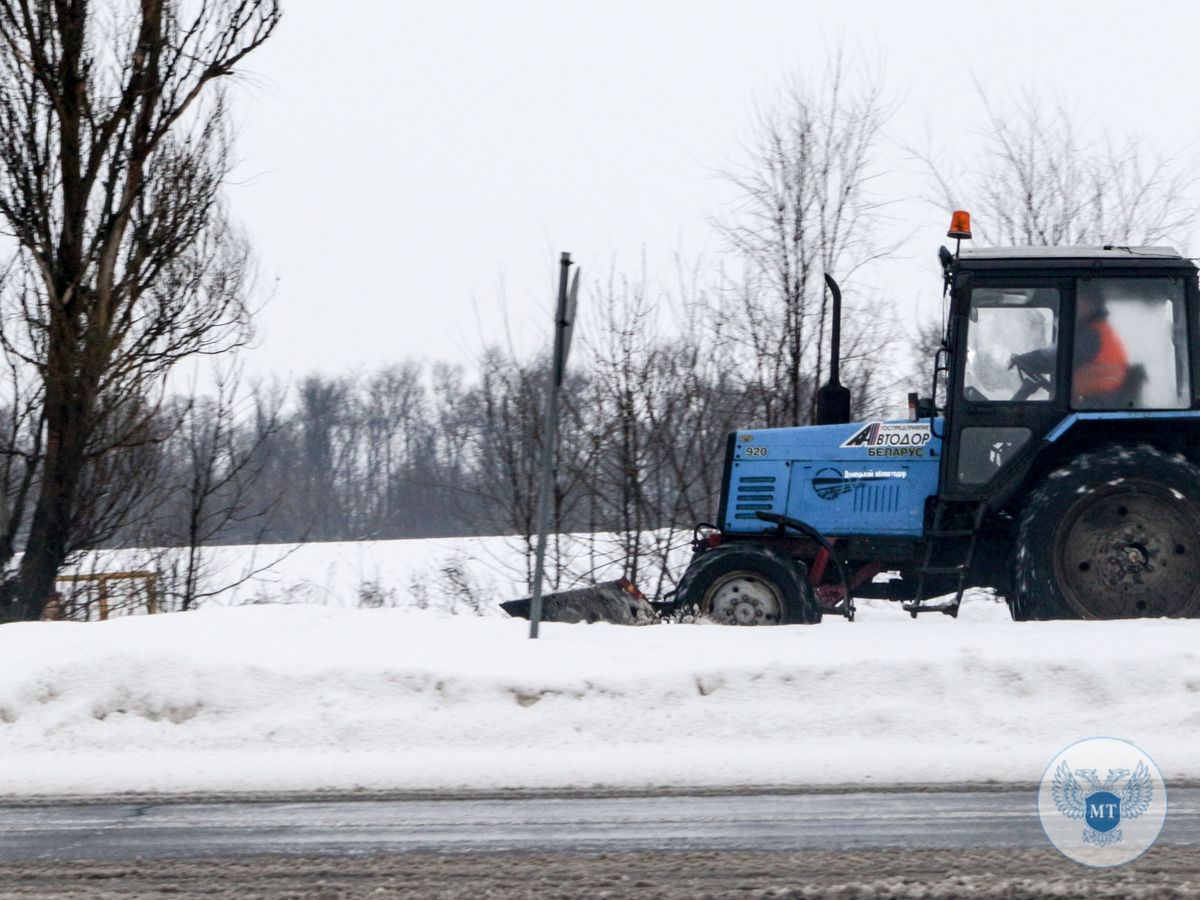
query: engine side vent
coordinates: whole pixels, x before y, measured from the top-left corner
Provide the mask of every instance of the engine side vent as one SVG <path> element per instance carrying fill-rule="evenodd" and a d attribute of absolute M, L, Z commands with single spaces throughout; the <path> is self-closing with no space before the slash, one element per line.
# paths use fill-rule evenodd
<path fill-rule="evenodd" d="M 858 484 L 854 493 L 854 499 L 853 508 L 856 513 L 889 513 L 898 511 L 900 507 L 901 493 L 900 484 Z"/>
<path fill-rule="evenodd" d="M 742 476 L 737 479 L 736 488 L 735 519 L 757 519 L 756 512 L 773 510 L 775 500 L 777 478 L 773 476 Z"/>

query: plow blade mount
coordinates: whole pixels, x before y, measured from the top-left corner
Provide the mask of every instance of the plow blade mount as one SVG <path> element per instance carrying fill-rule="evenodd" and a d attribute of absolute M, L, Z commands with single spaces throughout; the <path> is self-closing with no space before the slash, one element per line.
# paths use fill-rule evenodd
<path fill-rule="evenodd" d="M 649 623 L 656 617 L 655 609 L 628 579 L 623 578 L 581 589 L 545 594 L 542 599 L 542 621 L 572 623 L 584 622 L 588 623 L 601 622 L 632 625 Z M 510 616 L 529 619 L 530 615 L 531 597 L 499 604 Z"/>

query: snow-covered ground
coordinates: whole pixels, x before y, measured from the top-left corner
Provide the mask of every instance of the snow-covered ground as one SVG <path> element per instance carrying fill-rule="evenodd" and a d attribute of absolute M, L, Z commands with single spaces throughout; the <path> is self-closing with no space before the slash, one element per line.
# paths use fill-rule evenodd
<path fill-rule="evenodd" d="M 854 624 L 830 618 L 818 626 L 744 630 L 704 624 L 637 627 L 548 624 L 539 642 L 528 641 L 525 621 L 424 610 L 288 604 L 207 607 L 196 612 L 123 618 L 103 623 L 31 623 L 0 626 L 0 795 L 173 791 L 515 788 L 933 782 L 976 780 L 1033 782 L 1060 748 L 1077 739 L 1103 734 L 1131 739 L 1154 757 L 1167 779 L 1200 776 L 1200 622 L 1012 623 L 998 602 L 973 596 L 957 621 L 932 616 L 916 621 L 884 603 L 867 604 Z"/>
<path fill-rule="evenodd" d="M 436 610 L 471 615 L 504 616 L 496 602 L 526 596 L 534 555 L 519 537 L 491 536 L 409 540 L 310 543 L 295 545 L 229 546 L 205 548 L 200 559 L 200 594 L 213 594 L 201 603 L 226 606 L 253 603 L 313 604 L 339 607 L 378 606 Z M 612 534 L 561 535 L 553 539 L 547 553 L 547 573 L 562 589 L 623 576 L 619 538 Z M 149 569 L 163 574 L 163 590 L 170 592 L 172 570 L 178 571 L 185 564 L 184 551 L 157 548 L 103 551 L 83 556 L 70 571 L 70 575 Z M 648 532 L 642 540 L 647 565 L 636 581 L 651 596 L 667 591 L 673 584 L 660 578 L 662 558 L 668 560 L 667 570 L 678 578 L 690 557 L 690 531 Z M 59 583 L 60 590 L 96 591 L 94 585 Z M 111 585 L 112 598 L 118 599 L 125 584 Z"/>

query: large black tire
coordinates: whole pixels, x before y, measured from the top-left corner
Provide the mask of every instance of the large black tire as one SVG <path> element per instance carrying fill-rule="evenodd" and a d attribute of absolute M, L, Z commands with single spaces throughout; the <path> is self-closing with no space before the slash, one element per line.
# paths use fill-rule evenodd
<path fill-rule="evenodd" d="M 1150 617 L 1194 617 L 1200 614 L 1200 469 L 1181 457 L 1172 456 L 1148 445 L 1112 446 L 1079 456 L 1049 475 L 1029 497 L 1021 515 L 1014 557 L 1014 584 L 1009 606 L 1014 619 L 1108 619 Z"/>
<path fill-rule="evenodd" d="M 683 609 L 692 609 L 722 624 L 744 625 L 815 624 L 821 621 L 821 611 L 806 580 L 804 567 L 777 549 L 751 544 L 728 544 L 697 554 L 680 580 L 676 594 L 676 603 Z"/>

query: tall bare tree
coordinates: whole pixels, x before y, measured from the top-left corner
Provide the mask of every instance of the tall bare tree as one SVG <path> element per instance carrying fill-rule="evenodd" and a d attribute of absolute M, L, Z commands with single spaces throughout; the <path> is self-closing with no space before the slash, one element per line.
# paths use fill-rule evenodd
<path fill-rule="evenodd" d="M 887 113 L 878 72 L 855 73 L 850 60 L 838 49 L 818 79 L 795 79 L 779 101 L 761 108 L 746 162 L 726 175 L 738 194 L 733 213 L 718 223 L 732 246 L 745 260 L 744 276 L 737 284 L 729 306 L 740 311 L 730 335 L 738 339 L 750 364 L 745 377 L 759 384 L 763 418 L 768 425 L 796 425 L 809 421 L 815 409 L 815 390 L 822 378 L 821 342 L 828 326 L 829 310 L 822 274 L 830 271 L 846 282 L 862 265 L 887 251 L 880 239 L 882 204 L 869 190 L 878 171 L 876 155 Z M 875 319 L 867 317 L 848 323 L 842 334 L 851 358 L 865 359 L 865 345 Z"/>
<path fill-rule="evenodd" d="M 919 153 L 934 184 L 934 200 L 950 208 L 970 208 L 978 236 L 987 243 L 1016 245 L 1141 244 L 1187 240 L 1197 220 L 1195 161 L 1164 153 L 1136 134 L 1120 136 L 1080 115 L 1078 106 L 1063 97 L 1050 101 L 1029 89 L 1010 101 L 997 101 L 977 83 L 977 91 L 985 116 L 981 153 L 970 155 L 970 161 L 942 163 L 931 153 Z"/>
<path fill-rule="evenodd" d="M 593 431 L 603 449 L 589 460 L 593 475 L 592 487 L 600 490 L 613 514 L 627 568 L 626 575 L 636 583 L 646 529 L 655 527 L 649 518 L 648 485 L 658 461 L 650 452 L 645 395 L 651 371 L 657 305 L 649 294 L 646 279 L 632 280 L 610 277 L 600 300 L 599 338 L 590 342 L 592 378 L 589 400 L 607 415 L 595 424 Z"/>
<path fill-rule="evenodd" d="M 0 614 L 10 618 L 38 618 L 69 548 L 80 545 L 78 530 L 105 484 L 87 472 L 101 469 L 111 456 L 145 439 L 144 422 L 152 418 L 165 375 L 177 361 L 192 354 L 217 352 L 245 339 L 247 324 L 248 247 L 227 217 L 220 190 L 229 167 L 226 103 L 218 84 L 272 34 L 280 18 L 279 0 L 0 0 L 0 216 L 15 245 L 3 288 L 5 348 L 35 370 L 42 385 L 44 441 L 25 550 L 15 580 L 7 581 Z"/>

